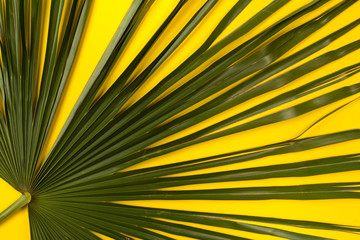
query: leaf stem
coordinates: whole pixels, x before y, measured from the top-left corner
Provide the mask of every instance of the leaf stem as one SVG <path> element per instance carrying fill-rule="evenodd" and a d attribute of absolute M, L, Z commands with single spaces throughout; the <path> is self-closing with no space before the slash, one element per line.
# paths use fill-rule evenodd
<path fill-rule="evenodd" d="M 7 208 L 2 212 L 0 214 L 0 222 L 2 221 L 13 213 L 25 206 L 31 201 L 31 197 L 30 193 L 26 192 L 21 196 L 13 203 Z"/>

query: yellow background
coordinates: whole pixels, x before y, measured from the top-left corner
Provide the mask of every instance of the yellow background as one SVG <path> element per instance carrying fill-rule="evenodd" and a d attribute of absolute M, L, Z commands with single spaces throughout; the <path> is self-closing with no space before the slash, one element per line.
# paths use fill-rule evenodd
<path fill-rule="evenodd" d="M 330 222 L 346 225 L 360 225 L 360 215 L 359 200 L 343 200 L 292 201 L 280 200 L 256 201 L 147 201 L 127 202 L 134 205 L 205 211 L 209 211 L 300 219 Z M 90 17 L 86 27 L 78 56 L 53 126 L 44 151 L 43 158 L 50 149 L 82 89 L 97 63 L 130 4 L 131 0 L 95 0 L 90 13 Z M 355 96 L 312 113 L 284 122 L 274 124 L 194 146 L 149 161 L 132 168 L 148 167 L 166 162 L 172 162 L 247 148 L 292 138 L 299 134 L 320 117 L 344 103 L 357 97 Z M 200 45 L 224 15 L 234 4 L 236 0 L 220 0 L 215 8 L 193 33 L 151 78 L 149 82 L 134 98 L 130 99 L 128 105 L 142 95 L 158 81 L 182 62 Z M 134 57 L 178 1 L 157 0 L 132 40 L 130 46 L 120 58 L 108 81 L 108 87 Z M 255 166 L 281 162 L 290 162 L 328 156 L 359 152 L 360 141 L 352 141 L 337 145 L 299 153 L 295 153 L 212 169 L 210 171 Z M 233 114 L 240 108 L 247 108 L 258 102 L 295 87 L 302 81 L 308 81 L 359 61 L 359 50 L 341 59 L 301 78 L 299 82 L 291 84 L 278 91 L 273 92 L 224 113 L 163 141 L 167 141 L 182 136 Z M 184 189 L 220 187 L 280 185 L 335 181 L 360 181 L 359 171 L 331 174 L 305 178 L 276 179 L 242 182 L 208 184 L 201 186 L 189 186 Z M 316 125 L 303 136 L 310 136 L 360 127 L 360 101 L 356 101 Z M 151 52 L 141 64 L 142 70 L 171 39 L 205 1 L 199 0 L 190 0 Z M 29 240 L 29 225 L 25 208 L 0 224 L 0 239 L 19 240 Z M 356 4 L 290 51 L 287 56 L 345 25 L 358 17 L 360 10 L 360 1 Z M 287 5 L 266 21 L 209 61 L 210 63 L 229 50 L 296 9 L 311 1 L 309 0 L 294 0 Z M 228 28 L 222 36 L 226 35 L 269 3 L 271 0 L 254 0 Z M 0 179 L 0 212 L 21 195 Z M 358 27 L 307 60 L 327 51 L 335 49 L 359 38 L 360 28 Z M 299 230 L 305 233 L 311 233 L 330 238 L 350 240 L 360 239 L 360 236 L 351 234 L 316 230 Z M 284 30 L 294 27 L 339 2 L 338 0 L 331 0 L 325 7 L 313 14 L 309 14 Z M 245 233 L 240 236 L 258 240 L 274 240 L 279 238 Z M 343 83 L 344 86 L 358 81 L 359 74 Z M 220 229 L 220 231 L 236 234 L 241 232 Z M 209 64 L 208 63 L 192 73 L 190 77 Z M 180 240 L 189 238 L 174 237 Z"/>

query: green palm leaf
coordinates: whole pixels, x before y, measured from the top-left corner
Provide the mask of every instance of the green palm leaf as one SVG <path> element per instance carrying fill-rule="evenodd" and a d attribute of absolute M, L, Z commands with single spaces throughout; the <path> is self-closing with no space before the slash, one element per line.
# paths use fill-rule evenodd
<path fill-rule="evenodd" d="M 310 130 L 329 117 L 358 100 L 360 89 L 359 77 L 360 59 L 316 77 L 305 79 L 308 75 L 327 65 L 338 63 L 360 48 L 360 38 L 354 39 L 339 47 L 328 47 L 360 25 L 360 19 L 350 21 L 299 49 L 299 45 L 324 28 L 340 15 L 360 4 L 355 0 L 332 1 L 326 0 L 314 0 L 280 18 L 262 30 L 251 34 L 252 30 L 261 26 L 292 2 L 287 0 L 274 0 L 230 33 L 224 34 L 229 26 L 251 6 L 252 1 L 234 1 L 232 7 L 217 23 L 196 50 L 164 77 L 154 80 L 155 75 L 181 47 L 189 43 L 189 38 L 223 2 L 216 0 L 205 1 L 161 50 L 156 50 L 157 44 L 192 1 L 178 0 L 174 7 L 108 89 L 108 79 L 119 59 L 125 55 L 133 40 L 156 1 L 134 0 L 89 79 L 50 151 L 43 160 L 44 148 L 66 89 L 91 9 L 92 0 L 51 1 L 48 23 L 42 17 L 46 12 L 45 1 L 33 0 L 26 1 L 4 0 L 0 6 L 1 61 L 0 90 L 3 108 L 0 118 L 0 177 L 23 195 L 0 215 L 0 222 L 25 205 L 28 209 L 32 239 L 100 239 L 97 233 L 116 239 L 247 239 L 251 236 L 264 236 L 280 239 L 333 239 L 327 234 L 313 234 L 303 229 L 314 229 L 359 234 L 360 227 L 300 219 L 223 213 L 216 209 L 212 211 L 197 211 L 181 208 L 138 206 L 138 200 L 167 200 L 181 205 L 181 200 L 222 201 L 236 200 L 239 205 L 246 200 L 311 200 L 360 198 L 358 178 L 348 181 L 307 182 L 306 178 L 360 170 L 359 154 L 356 150 L 350 153 L 332 152 L 330 155 L 292 160 L 270 161 L 292 155 L 345 143 L 359 139 L 359 128 L 312 135 Z M 170 159 L 177 151 L 190 151 L 196 144 L 216 142 L 235 135 L 241 138 L 249 131 L 269 127 L 305 116 L 314 116 L 292 135 L 280 140 L 276 136 L 266 143 L 215 154 L 208 153 L 174 161 Z M 41 26 L 47 26 L 46 45 L 42 50 L 41 38 L 43 33 Z M 285 181 L 295 178 L 299 180 L 296 185 Z M 285 184 L 270 184 L 277 179 L 283 180 Z M 260 181 L 259 185 L 247 185 L 248 181 Z M 150 85 L 154 86 L 143 94 L 138 94 Z M 155 55 L 151 61 L 147 60 L 150 54 Z"/>

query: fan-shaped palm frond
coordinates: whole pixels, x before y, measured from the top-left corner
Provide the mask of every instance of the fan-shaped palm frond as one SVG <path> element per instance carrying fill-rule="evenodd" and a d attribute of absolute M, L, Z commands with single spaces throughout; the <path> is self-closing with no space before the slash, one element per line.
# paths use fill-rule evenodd
<path fill-rule="evenodd" d="M 282 199 L 305 200 L 360 198 L 359 179 L 309 182 L 306 178 L 359 170 L 359 152 L 355 149 L 350 152 L 333 151 L 329 154 L 293 159 L 296 154 L 337 146 L 360 138 L 359 129 L 350 128 L 335 132 L 313 133 L 312 129 L 330 116 L 355 102 L 360 97 L 359 60 L 343 61 L 345 57 L 359 53 L 360 39 L 347 36 L 359 29 L 360 19 L 356 18 L 336 27 L 327 27 L 339 17 L 360 6 L 357 0 L 313 0 L 296 5 L 288 0 L 274 0 L 266 4 L 253 15 L 248 12 L 254 2 L 247 0 L 226 2 L 222 0 L 194 1 L 174 1 L 171 9 L 128 64 L 123 64 L 122 69 L 113 82 L 109 83 L 109 75 L 132 46 L 148 15 L 159 2 L 154 0 L 133 0 L 121 23 L 85 86 L 49 153 L 44 148 L 68 82 L 92 5 L 92 0 L 50 1 L 48 23 L 43 17 L 46 12 L 46 1 L 34 0 L 25 1 L 5 0 L 0 5 L 1 63 L 0 86 L 2 105 L 0 120 L 0 177 L 24 195 L 0 215 L 1 221 L 21 207 L 28 206 L 32 239 L 100 239 L 97 233 L 116 239 L 248 239 L 263 235 L 271 239 L 332 239 L 328 232 L 323 235 L 305 231 L 311 229 L 345 232 L 355 234 L 360 232 L 360 227 L 302 219 L 297 220 L 276 216 L 257 216 L 238 212 L 204 211 L 179 206 L 180 200 L 229 201 Z M 192 36 L 220 7 L 230 6 L 207 34 L 203 35 L 202 42 L 177 65 L 170 61 L 177 53 L 192 44 Z M 294 126 L 289 133 L 264 139 L 258 134 L 259 143 L 247 145 L 247 134 L 299 119 L 303 122 Z M 165 200 L 179 205 L 173 208 L 139 204 L 138 200 Z M 221 151 L 215 146 L 223 141 L 233 145 Z M 166 74 L 157 74 L 166 65 L 172 65 Z M 180 152 L 189 152 L 188 157 L 173 157 Z M 323 34 L 309 41 L 309 37 L 324 30 Z M 284 14 L 278 14 L 287 7 L 292 10 Z M 345 44 L 333 44 L 346 37 Z M 188 17 L 183 14 L 190 9 L 194 10 Z M 317 75 L 319 68 L 331 66 Z M 195 146 L 201 146 L 202 152 L 197 154 Z M 245 19 L 240 25 L 236 21 L 240 18 Z M 41 44 L 44 33 L 46 45 Z M 290 179 L 298 179 L 293 184 Z M 182 24 L 176 24 L 182 18 Z"/>

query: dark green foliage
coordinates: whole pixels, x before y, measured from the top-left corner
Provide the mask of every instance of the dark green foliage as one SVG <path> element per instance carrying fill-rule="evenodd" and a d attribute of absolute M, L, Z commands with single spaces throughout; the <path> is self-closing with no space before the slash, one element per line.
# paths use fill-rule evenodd
<path fill-rule="evenodd" d="M 202 71 L 170 93 L 163 94 L 195 69 L 256 27 L 289 2 L 288 0 L 275 0 L 226 37 L 214 43 L 227 26 L 249 5 L 250 0 L 238 1 L 218 24 L 200 47 L 152 89 L 127 109 L 124 105 L 191 33 L 220 1 L 208 0 L 150 64 L 133 77 L 140 63 L 186 3 L 191 5 L 191 1 L 181 0 L 134 59 L 113 84 L 101 97 L 95 98 L 117 60 L 127 47 L 130 40 L 154 1 L 134 0 L 122 22 L 90 78 L 44 163 L 39 165 L 39 158 L 72 67 L 91 5 L 92 0 L 73 0 L 69 9 L 65 11 L 64 0 L 51 1 L 51 5 L 44 67 L 39 75 L 39 64 L 42 5 L 42 0 L 17 1 L 5 0 L 0 10 L 1 50 L 2 57 L 0 79 L 0 89 L 4 107 L 0 119 L 0 176 L 18 191 L 31 194 L 32 200 L 28 205 L 32 239 L 100 239 L 91 232 L 97 232 L 116 239 L 174 239 L 154 230 L 197 239 L 216 240 L 247 238 L 210 230 L 204 225 L 274 236 L 286 239 L 329 239 L 288 230 L 282 230 L 281 226 L 321 229 L 359 233 L 359 228 L 325 223 L 254 216 L 185 211 L 130 206 L 111 202 L 125 200 L 190 200 L 195 199 L 210 200 L 319 199 L 360 198 L 359 182 L 310 184 L 263 187 L 246 187 L 200 190 L 167 190 L 163 188 L 208 183 L 311 176 L 324 174 L 359 170 L 359 154 L 339 155 L 318 159 L 307 159 L 293 163 L 285 163 L 200 174 L 189 172 L 254 160 L 269 156 L 298 152 L 358 139 L 360 135 L 357 129 L 307 138 L 298 137 L 255 148 L 197 159 L 185 159 L 177 163 L 132 170 L 128 168 L 153 158 L 200 143 L 298 117 L 360 93 L 360 83 L 335 88 L 316 97 L 312 97 L 271 113 L 267 111 L 302 98 L 346 80 L 360 71 L 360 62 L 309 81 L 207 127 L 177 139 L 156 146 L 152 145 L 234 107 L 294 82 L 299 78 L 360 49 L 359 39 L 332 51 L 324 53 L 306 62 L 301 61 L 324 48 L 360 24 L 360 18 L 299 51 L 286 55 L 293 48 L 354 4 L 356 0 L 345 0 L 297 27 L 285 31 L 288 26 L 307 14 L 321 9 L 329 0 L 315 0 L 285 17 L 217 59 Z M 200 106 L 182 115 L 178 114 L 223 90 L 223 92 Z M 345 106 L 347 102 L 317 121 L 319 121 Z M 59 37 L 62 21 L 64 25 L 63 37 Z M 250 120 L 235 126 L 231 125 L 246 119 Z M 275 224 L 279 227 L 265 227 L 264 224 Z M 249 118 L 261 113 L 266 113 L 262 117 Z M 202 224 L 203 227 L 194 227 L 191 223 Z M 189 173 L 184 177 L 171 175 Z"/>

